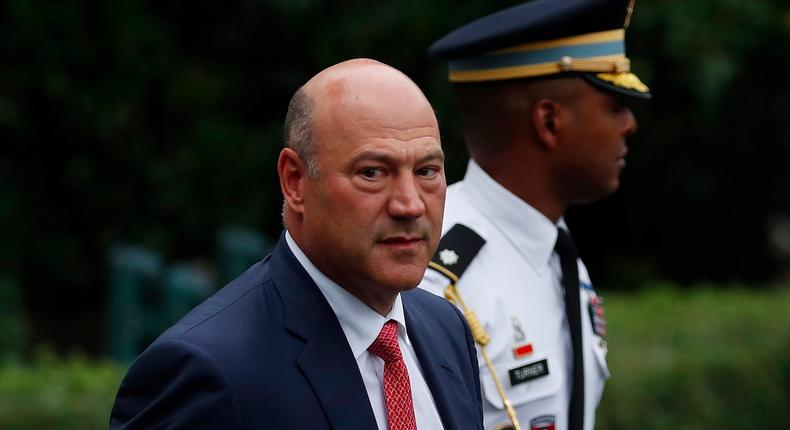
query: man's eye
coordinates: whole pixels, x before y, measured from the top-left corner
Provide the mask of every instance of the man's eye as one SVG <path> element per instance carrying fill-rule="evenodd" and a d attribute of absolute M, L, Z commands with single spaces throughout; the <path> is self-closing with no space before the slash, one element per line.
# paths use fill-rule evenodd
<path fill-rule="evenodd" d="M 364 177 L 368 179 L 376 179 L 382 176 L 384 174 L 383 173 L 382 169 L 378 168 L 365 168 L 360 171 L 360 174 Z"/>
<path fill-rule="evenodd" d="M 417 174 L 420 176 L 431 178 L 437 175 L 439 171 L 439 169 L 435 167 L 425 167 L 417 170 Z"/>
<path fill-rule="evenodd" d="M 617 112 L 618 113 L 623 111 L 629 108 L 629 106 L 627 102 L 624 98 L 619 97 L 615 97 L 612 104 L 611 108 L 613 112 Z"/>

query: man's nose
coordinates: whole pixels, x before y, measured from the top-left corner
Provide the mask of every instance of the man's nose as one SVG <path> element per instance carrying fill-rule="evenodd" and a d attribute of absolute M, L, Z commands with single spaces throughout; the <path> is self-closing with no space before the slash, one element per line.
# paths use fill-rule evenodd
<path fill-rule="evenodd" d="M 625 108 L 625 114 L 623 126 L 623 132 L 626 137 L 633 135 L 637 130 L 638 126 L 637 121 L 633 113 L 630 108 Z"/>
<path fill-rule="evenodd" d="M 392 188 L 389 203 L 389 212 L 392 217 L 397 218 L 417 218 L 425 214 L 425 205 L 414 177 L 411 175 L 401 175 L 391 184 Z"/>

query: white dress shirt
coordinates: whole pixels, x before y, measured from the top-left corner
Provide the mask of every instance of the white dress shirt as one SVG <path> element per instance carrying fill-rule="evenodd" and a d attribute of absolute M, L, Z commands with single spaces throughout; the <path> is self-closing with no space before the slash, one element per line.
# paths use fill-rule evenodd
<path fill-rule="evenodd" d="M 379 357 L 369 352 L 368 348 L 378 336 L 384 324 L 391 319 L 398 323 L 398 342 L 409 376 L 417 428 L 421 430 L 444 429 L 431 392 L 425 381 L 416 355 L 408 336 L 401 296 L 398 295 L 392 308 L 387 316 L 382 316 L 318 270 L 301 250 L 287 231 L 285 235 L 287 244 L 297 259 L 321 291 L 337 317 L 359 368 L 376 420 L 379 430 L 389 429 L 383 386 L 384 361 Z"/>
<path fill-rule="evenodd" d="M 448 188 L 443 227 L 445 233 L 457 223 L 465 224 L 487 241 L 458 282 L 457 287 L 467 306 L 475 312 L 490 338 L 487 349 L 506 394 L 516 410 L 522 428 L 529 429 L 552 421 L 558 430 L 566 429 L 572 370 L 572 350 L 566 314 L 559 259 L 554 250 L 558 225 L 567 228 L 562 220 L 557 225 L 488 176 L 474 161 L 470 161 L 464 180 Z M 596 298 L 585 266 L 579 260 L 579 269 L 585 380 L 585 429 L 590 430 L 594 428 L 594 416 L 608 373 L 605 357 L 606 342 L 593 331 L 589 308 Z M 484 360 L 479 357 L 485 429 L 491 429 L 508 422 L 501 400 Z M 531 379 L 511 383 L 511 371 L 546 359 L 548 374 Z M 449 280 L 429 268 L 420 287 L 442 296 Z M 531 353 L 516 356 L 514 349 L 528 344 L 533 348 Z"/>

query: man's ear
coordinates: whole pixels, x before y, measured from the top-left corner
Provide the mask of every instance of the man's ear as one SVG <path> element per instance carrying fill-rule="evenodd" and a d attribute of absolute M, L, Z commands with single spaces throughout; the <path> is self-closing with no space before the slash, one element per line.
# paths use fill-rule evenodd
<path fill-rule="evenodd" d="M 562 106 L 555 101 L 546 98 L 542 98 L 535 103 L 532 110 L 532 119 L 535 131 L 541 143 L 545 149 L 552 150 L 557 146 L 559 133 L 559 129 L 562 125 Z"/>
<path fill-rule="evenodd" d="M 296 152 L 289 148 L 285 148 L 280 152 L 277 167 L 281 190 L 286 206 L 296 213 L 303 213 L 304 209 L 304 194 L 307 177 L 307 172 L 304 165 Z"/>

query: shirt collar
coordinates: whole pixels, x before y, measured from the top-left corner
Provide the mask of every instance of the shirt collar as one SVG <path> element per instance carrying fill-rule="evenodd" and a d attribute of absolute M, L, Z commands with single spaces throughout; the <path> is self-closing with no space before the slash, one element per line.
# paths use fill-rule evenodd
<path fill-rule="evenodd" d="M 566 228 L 563 218 L 556 225 L 544 215 L 501 185 L 488 175 L 475 161 L 470 159 L 464 180 L 464 185 L 463 189 L 472 205 L 476 206 L 530 263 L 538 274 L 542 275 L 550 267 L 549 263 L 556 243 L 558 225 Z"/>
<path fill-rule="evenodd" d="M 322 273 L 308 258 L 302 251 L 287 230 L 285 236 L 287 244 L 296 258 L 319 288 L 337 317 L 351 348 L 353 355 L 357 360 L 363 354 L 378 336 L 384 324 L 390 320 L 395 320 L 399 324 L 398 336 L 407 344 L 411 345 L 406 331 L 405 316 L 400 294 L 397 295 L 394 305 L 386 317 L 382 316 L 345 289 Z"/>

